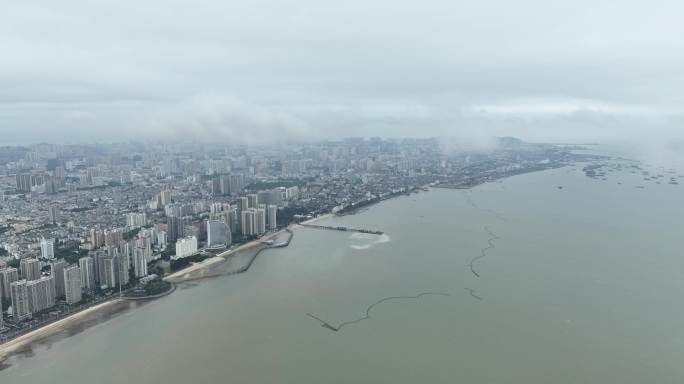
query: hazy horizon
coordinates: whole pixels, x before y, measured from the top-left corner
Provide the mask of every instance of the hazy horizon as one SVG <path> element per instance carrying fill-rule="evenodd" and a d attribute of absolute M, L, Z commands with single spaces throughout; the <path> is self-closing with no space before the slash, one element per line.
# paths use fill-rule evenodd
<path fill-rule="evenodd" d="M 0 69 L 0 141 L 10 143 L 39 142 L 100 142 L 154 139 L 236 143 L 255 143 L 331 139 L 352 136 L 412 137 L 439 136 L 478 140 L 494 136 L 514 136 L 533 141 L 651 141 L 661 143 L 684 140 L 684 77 L 680 69 L 684 63 L 684 28 L 679 20 L 684 8 L 679 2 L 610 1 L 598 3 L 585 0 L 564 4 L 527 0 L 519 2 L 387 1 L 366 2 L 276 1 L 261 0 L 245 3 L 210 1 L 152 1 L 141 3 L 128 0 L 115 3 L 97 3 L 32 1 L 7 3 L 0 19 L 0 40 L 4 53 Z"/>

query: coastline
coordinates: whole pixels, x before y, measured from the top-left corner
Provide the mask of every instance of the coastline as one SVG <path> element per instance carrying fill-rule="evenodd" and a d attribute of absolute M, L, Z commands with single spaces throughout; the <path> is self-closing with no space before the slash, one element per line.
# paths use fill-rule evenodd
<path fill-rule="evenodd" d="M 69 325 L 80 321 L 87 315 L 105 308 L 111 305 L 128 300 L 125 298 L 117 298 L 93 306 L 54 322 L 43 326 L 2 344 L 0 344 L 0 363 L 18 349 L 26 345 L 50 336 L 60 331 Z M 168 275 L 162 279 L 173 284 L 178 283 L 182 283 L 188 279 L 191 273 L 210 267 L 216 263 L 224 261 L 230 256 L 240 251 L 255 247 L 260 245 L 265 241 L 278 237 L 289 229 L 292 230 L 300 228 L 305 228 L 300 224 L 311 224 L 319 221 L 337 216 L 337 214 L 330 212 L 306 220 L 299 223 L 293 223 L 275 232 L 269 234 L 261 238 L 250 241 L 235 248 L 227 250 L 215 256 L 200 262 L 191 264 L 185 268 Z M 374 202 L 379 202 L 401 196 L 405 193 L 398 193 Z M 418 188 L 424 189 L 430 187 L 444 188 L 445 186 L 429 184 Z M 465 189 L 469 189 L 477 185 L 468 185 Z M 483 183 L 494 181 L 495 180 L 484 180 Z M 168 294 L 174 293 L 172 289 Z M 353 214 L 352 210 L 349 214 Z"/>
<path fill-rule="evenodd" d="M 187 267 L 168 275 L 163 278 L 164 281 L 182 282 L 185 276 L 191 273 L 205 268 L 222 261 L 226 260 L 227 257 L 237 252 L 257 246 L 268 240 L 276 237 L 285 232 L 284 228 L 269 234 L 261 238 L 248 242 L 237 247 L 236 248 L 227 250 L 215 256 L 200 262 L 194 263 Z"/>
<path fill-rule="evenodd" d="M 52 335 L 60 331 L 70 324 L 75 323 L 81 320 L 86 316 L 92 313 L 112 305 L 123 301 L 123 299 L 117 298 L 93 306 L 59 320 L 27 333 L 0 345 L 0 362 L 13 352 L 26 345 L 41 339 Z"/>
<path fill-rule="evenodd" d="M 298 224 L 308 224 L 313 223 L 317 221 L 333 217 L 336 215 L 332 213 L 326 213 L 321 215 L 320 215 L 310 219 L 304 221 L 300 223 L 293 225 L 300 227 Z"/>
<path fill-rule="evenodd" d="M 290 224 L 288 227 L 284 228 L 260 238 L 241 245 L 236 248 L 225 251 L 218 255 L 197 263 L 195 263 L 185 268 L 168 275 L 163 278 L 166 281 L 182 282 L 185 276 L 191 273 L 205 268 L 217 263 L 225 260 L 229 256 L 237 252 L 257 246 L 268 240 L 272 239 L 279 236 L 285 232 L 287 228 L 301 228 L 300 224 L 308 224 L 335 216 L 333 213 L 326 213 L 297 224 Z"/>
<path fill-rule="evenodd" d="M 127 300 L 126 298 L 117 298 L 90 307 L 49 324 L 43 326 L 4 343 L 0 345 L 0 362 L 5 359 L 11 354 L 26 345 L 55 334 L 63 329 L 67 326 L 78 322 L 88 315 L 112 305 Z M 303 228 L 297 224 L 292 224 L 287 227 L 260 238 L 241 245 L 233 249 L 227 250 L 216 256 L 191 265 L 183 269 L 164 277 L 163 279 L 172 283 L 176 283 L 184 281 L 185 277 L 191 273 L 211 266 L 219 262 L 226 260 L 227 257 L 237 252 L 260 245 L 264 241 L 278 237 L 289 229 Z M 331 213 L 327 213 L 304 221 L 302 224 L 307 224 L 335 216 Z M 173 290 L 163 295 L 165 296 L 173 292 Z"/>

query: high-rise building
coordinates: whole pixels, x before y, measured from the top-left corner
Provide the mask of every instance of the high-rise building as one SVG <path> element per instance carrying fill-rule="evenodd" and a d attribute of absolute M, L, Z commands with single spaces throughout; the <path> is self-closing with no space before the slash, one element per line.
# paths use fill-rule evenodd
<path fill-rule="evenodd" d="M 40 243 L 41 251 L 41 257 L 46 260 L 50 260 L 54 258 L 54 239 L 48 239 L 42 238 Z"/>
<path fill-rule="evenodd" d="M 296 186 L 292 187 L 290 187 L 285 189 L 285 198 L 286 200 L 290 200 L 297 199 L 299 196 L 299 188 Z"/>
<path fill-rule="evenodd" d="M 129 227 L 142 227 L 146 225 L 147 225 L 147 218 L 145 213 L 127 213 L 126 216 L 126 226 Z"/>
<path fill-rule="evenodd" d="M 135 247 L 133 250 L 133 257 L 134 273 L 137 278 L 144 277 L 148 275 L 147 264 L 147 258 L 146 260 L 144 249 L 140 247 Z"/>
<path fill-rule="evenodd" d="M 268 205 L 266 212 L 266 225 L 269 230 L 275 230 L 277 227 L 277 206 L 275 205 Z"/>
<path fill-rule="evenodd" d="M 208 240 L 207 239 L 207 224 L 208 220 L 203 220 L 195 227 L 198 229 L 198 233 L 196 235 L 198 239 L 199 242 Z"/>
<path fill-rule="evenodd" d="M 82 298 L 82 291 L 81 272 L 79 266 L 73 265 L 64 269 L 62 277 L 65 283 L 65 295 L 67 304 L 71 305 L 80 302 Z"/>
<path fill-rule="evenodd" d="M 50 271 L 51 271 L 50 275 L 54 277 L 56 298 L 64 297 L 65 293 L 64 269 L 67 263 L 63 260 L 58 260 L 54 261 L 50 264 Z"/>
<path fill-rule="evenodd" d="M 17 268 L 10 267 L 0 270 L 0 283 L 2 294 L 2 298 L 7 300 L 11 298 L 10 289 L 10 285 L 14 282 L 19 281 L 19 274 Z"/>
<path fill-rule="evenodd" d="M 157 234 L 157 246 L 162 249 L 163 249 L 166 247 L 167 241 L 167 232 L 165 231 L 159 231 Z"/>
<path fill-rule="evenodd" d="M 120 285 L 125 286 L 129 283 L 130 279 L 130 273 L 129 275 L 131 257 L 130 257 L 129 253 L 120 253 L 118 260 L 118 265 L 119 269 L 118 276 L 119 277 L 118 281 Z"/>
<path fill-rule="evenodd" d="M 172 195 L 171 190 L 164 190 L 160 192 L 159 197 L 159 205 L 164 206 L 169 205 L 172 201 Z"/>
<path fill-rule="evenodd" d="M 124 231 L 123 228 L 117 228 L 113 229 L 104 231 L 104 242 L 106 246 L 117 246 L 123 239 L 123 235 Z"/>
<path fill-rule="evenodd" d="M 229 175 L 220 175 L 219 179 L 219 186 L 220 194 L 225 195 L 227 195 L 231 193 L 230 186 L 230 179 Z"/>
<path fill-rule="evenodd" d="M 102 283 L 101 277 L 102 279 L 103 259 L 107 256 L 107 252 L 103 250 L 98 250 L 90 254 L 93 259 L 93 266 L 95 286 L 100 287 Z"/>
<path fill-rule="evenodd" d="M 238 210 L 241 212 L 246 210 L 250 207 L 249 206 L 248 198 L 243 196 L 238 198 Z"/>
<path fill-rule="evenodd" d="M 262 208 L 259 208 L 255 210 L 254 216 L 255 228 L 254 228 L 257 235 L 261 235 L 265 233 L 266 231 L 266 210 Z"/>
<path fill-rule="evenodd" d="M 244 175 L 242 174 L 231 174 L 229 179 L 230 187 L 229 185 L 230 194 L 234 196 L 236 196 L 240 194 L 244 187 Z"/>
<path fill-rule="evenodd" d="M 81 275 L 81 281 L 82 287 L 88 291 L 94 290 L 96 286 L 95 280 L 95 276 L 94 261 L 92 257 L 87 256 L 79 259 L 79 268 Z"/>
<path fill-rule="evenodd" d="M 104 234 L 100 229 L 96 229 L 94 228 L 90 230 L 89 239 L 94 249 L 101 247 L 104 243 Z"/>
<path fill-rule="evenodd" d="M 209 185 L 211 192 L 212 196 L 217 196 L 222 194 L 221 182 L 220 178 L 216 177 L 212 178 Z"/>
<path fill-rule="evenodd" d="M 58 186 L 58 185 L 55 179 L 51 176 L 45 176 L 44 181 L 44 189 L 46 194 L 53 194 L 57 192 Z"/>
<path fill-rule="evenodd" d="M 247 194 L 248 204 L 248 208 L 258 208 L 259 201 L 258 196 L 257 194 Z"/>
<path fill-rule="evenodd" d="M 221 246 L 225 246 L 231 244 L 231 234 L 230 227 L 225 223 L 221 221 L 215 220 L 208 220 L 207 223 L 207 247 Z"/>
<path fill-rule="evenodd" d="M 183 219 L 179 217 L 167 217 L 167 240 L 170 242 L 174 242 L 178 239 L 184 236 L 184 232 L 185 224 Z"/>
<path fill-rule="evenodd" d="M 49 216 L 49 220 L 51 224 L 56 225 L 59 219 L 58 214 L 59 211 L 57 206 L 50 206 L 48 209 Z"/>
<path fill-rule="evenodd" d="M 54 278 L 51 276 L 45 276 L 33 281 L 27 281 L 26 285 L 29 310 L 31 313 L 35 313 L 51 307 L 55 305 L 55 289 Z"/>
<path fill-rule="evenodd" d="M 174 258 L 177 259 L 185 257 L 192 255 L 197 252 L 198 247 L 197 244 L 197 238 L 193 236 L 190 236 L 185 238 L 179 239 L 176 243 L 176 254 Z"/>
<path fill-rule="evenodd" d="M 241 212 L 241 227 L 243 236 L 252 236 L 256 235 L 255 224 L 255 209 L 246 209 Z"/>
<path fill-rule="evenodd" d="M 20 267 L 21 277 L 27 281 L 36 280 L 40 278 L 41 274 L 41 263 L 39 260 L 31 258 L 25 258 L 20 260 Z"/>
<path fill-rule="evenodd" d="M 119 281 L 120 268 L 118 256 L 112 256 L 108 255 L 101 259 L 100 277 L 100 285 L 109 288 L 113 288 L 117 286 Z"/>
<path fill-rule="evenodd" d="M 212 203 L 210 206 L 210 213 L 213 214 L 221 212 L 224 210 L 224 204 L 219 202 L 215 202 L 217 203 Z M 229 204 L 228 206 L 228 210 L 230 208 Z"/>
<path fill-rule="evenodd" d="M 240 224 L 239 226 L 240 219 L 237 208 L 231 207 L 231 209 L 228 213 L 228 223 L 232 234 L 233 233 L 237 233 L 239 232 Z"/>
<path fill-rule="evenodd" d="M 22 192 L 30 192 L 32 187 L 31 182 L 31 175 L 29 174 L 16 174 L 16 187 L 17 191 Z"/>
<path fill-rule="evenodd" d="M 31 318 L 31 312 L 29 308 L 29 304 L 27 288 L 27 281 L 24 279 L 10 283 L 10 292 L 14 321 L 17 322 Z"/>

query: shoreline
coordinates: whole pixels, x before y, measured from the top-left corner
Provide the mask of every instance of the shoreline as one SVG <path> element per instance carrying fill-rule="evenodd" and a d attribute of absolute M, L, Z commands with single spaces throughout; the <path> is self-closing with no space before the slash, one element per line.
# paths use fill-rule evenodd
<path fill-rule="evenodd" d="M 194 263 L 182 269 L 172 273 L 164 277 L 163 280 L 166 281 L 175 280 L 172 282 L 182 282 L 185 276 L 190 273 L 200 270 L 217 263 L 226 260 L 226 258 L 234 253 L 257 246 L 268 240 L 278 236 L 285 232 L 285 228 L 269 234 L 261 238 L 250 241 L 235 248 L 227 250 L 215 256 L 197 263 Z"/>
<path fill-rule="evenodd" d="M 55 334 L 71 324 L 82 320 L 85 316 L 117 303 L 124 301 L 124 299 L 117 298 L 95 305 L 56 321 L 17 337 L 0 345 L 0 362 L 18 349 L 26 345 Z"/>
<path fill-rule="evenodd" d="M 120 302 L 127 301 L 127 298 L 117 298 L 101 303 L 97 304 L 41 327 L 1 344 L 0 345 L 0 362 L 19 349 L 24 346 L 53 335 L 70 325 L 78 322 L 88 315 L 112 305 Z M 240 251 L 261 245 L 263 241 L 272 239 L 284 233 L 289 229 L 303 228 L 297 224 L 292 224 L 284 228 L 260 238 L 241 245 L 233 249 L 227 250 L 218 255 L 198 263 L 195 263 L 183 269 L 164 277 L 163 280 L 174 284 L 185 280 L 185 276 L 191 273 L 205 268 L 222 261 L 225 261 L 228 256 Z M 306 224 L 335 216 L 331 213 L 327 213 L 307 220 L 301 223 Z M 168 296 L 176 290 L 174 288 L 162 296 Z"/>
<path fill-rule="evenodd" d="M 226 258 L 234 253 L 260 245 L 265 241 L 269 240 L 281 235 L 289 228 L 301 228 L 301 224 L 308 224 L 336 216 L 332 213 L 326 213 L 299 223 L 291 224 L 284 228 L 260 238 L 241 245 L 233 249 L 227 250 L 215 256 L 200 262 L 191 265 L 185 268 L 168 275 L 163 278 L 166 281 L 174 280 L 174 282 L 182 282 L 185 275 L 205 268 L 222 261 L 226 260 Z"/>
<path fill-rule="evenodd" d="M 119 302 L 126 301 L 126 298 L 116 298 L 93 306 L 17 337 L 0 345 L 0 363 L 21 347 L 55 334 L 71 324 L 80 321 L 87 315 Z M 185 282 L 191 273 L 211 266 L 226 259 L 234 253 L 261 245 L 265 241 L 278 237 L 288 230 L 305 228 L 299 224 L 311 224 L 319 221 L 337 216 L 337 214 L 330 212 L 306 220 L 299 223 L 293 223 L 261 238 L 250 241 L 235 248 L 227 250 L 215 256 L 194 264 L 166 276 L 162 279 L 173 284 Z M 429 188 L 455 189 L 440 185 L 434 185 L 428 184 L 417 188 L 422 190 Z M 399 193 L 377 201 L 370 205 L 405 195 L 403 193 Z M 470 189 L 484 183 L 495 181 L 500 179 L 485 180 L 480 183 L 468 186 L 463 189 Z M 170 291 L 162 296 L 170 295 L 175 289 Z M 515 174 L 500 178 L 504 179 L 519 174 Z M 538 172 L 543 170 L 534 170 L 526 173 Z M 355 214 L 353 210 L 347 214 Z"/>
<path fill-rule="evenodd" d="M 252 248 L 263 244 L 263 242 L 277 237 L 289 230 L 305 228 L 300 224 L 311 224 L 319 221 L 337 216 L 336 213 L 328 212 L 306 220 L 299 223 L 293 223 L 261 238 L 250 241 L 235 248 L 227 250 L 215 256 L 197 263 L 194 263 L 178 271 L 171 273 L 162 279 L 173 284 L 181 283 L 189 279 L 189 275 L 194 272 L 210 267 L 215 264 L 226 260 L 231 255 L 240 251 Z M 98 304 L 44 326 L 6 342 L 0 345 L 0 362 L 14 351 L 22 346 L 52 335 L 58 332 L 68 324 L 78 322 L 86 315 L 99 310 L 115 303 L 126 300 L 126 298 L 119 298 Z M 405 195 L 404 193 L 400 193 L 375 201 L 371 205 Z M 423 189 L 436 186 L 428 184 L 417 188 Z M 162 296 L 166 296 L 173 293 L 174 289 Z M 355 214 L 353 210 L 346 214 Z"/>

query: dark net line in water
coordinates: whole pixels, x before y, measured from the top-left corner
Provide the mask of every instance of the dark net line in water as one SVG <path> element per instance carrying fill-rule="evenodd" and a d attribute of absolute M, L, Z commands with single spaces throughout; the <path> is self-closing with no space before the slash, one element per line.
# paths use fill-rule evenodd
<path fill-rule="evenodd" d="M 497 240 L 501 238 L 492 231 L 489 226 L 485 225 L 484 229 L 488 234 L 490 236 L 487 242 L 488 245 L 480 250 L 480 255 L 476 256 L 470 261 L 469 266 L 471 271 L 475 276 L 480 277 L 479 273 L 475 270 L 475 263 L 479 260 L 487 256 L 489 250 L 496 248 L 495 243 L 496 239 Z"/>
<path fill-rule="evenodd" d="M 357 319 L 343 322 L 336 326 L 335 326 L 311 313 L 307 313 L 306 315 L 320 322 L 323 327 L 335 332 L 340 331 L 343 327 L 363 321 L 371 318 L 370 313 L 373 308 L 385 302 L 393 300 L 417 300 L 424 296 L 430 295 L 451 296 L 449 293 L 441 292 L 423 292 L 414 296 L 392 296 L 383 298 L 368 306 L 365 312 L 365 315 Z"/>
<path fill-rule="evenodd" d="M 483 300 L 483 298 L 477 295 L 475 289 L 467 288 L 463 288 L 469 292 L 470 296 L 478 300 Z"/>
<path fill-rule="evenodd" d="M 502 221 L 506 222 L 508 221 L 506 217 L 502 214 L 499 212 L 492 209 L 487 208 L 483 208 L 474 202 L 471 195 L 469 190 L 467 194 L 466 192 L 466 200 L 469 205 L 474 208 L 481 211 L 486 212 L 491 214 L 499 220 Z"/>

